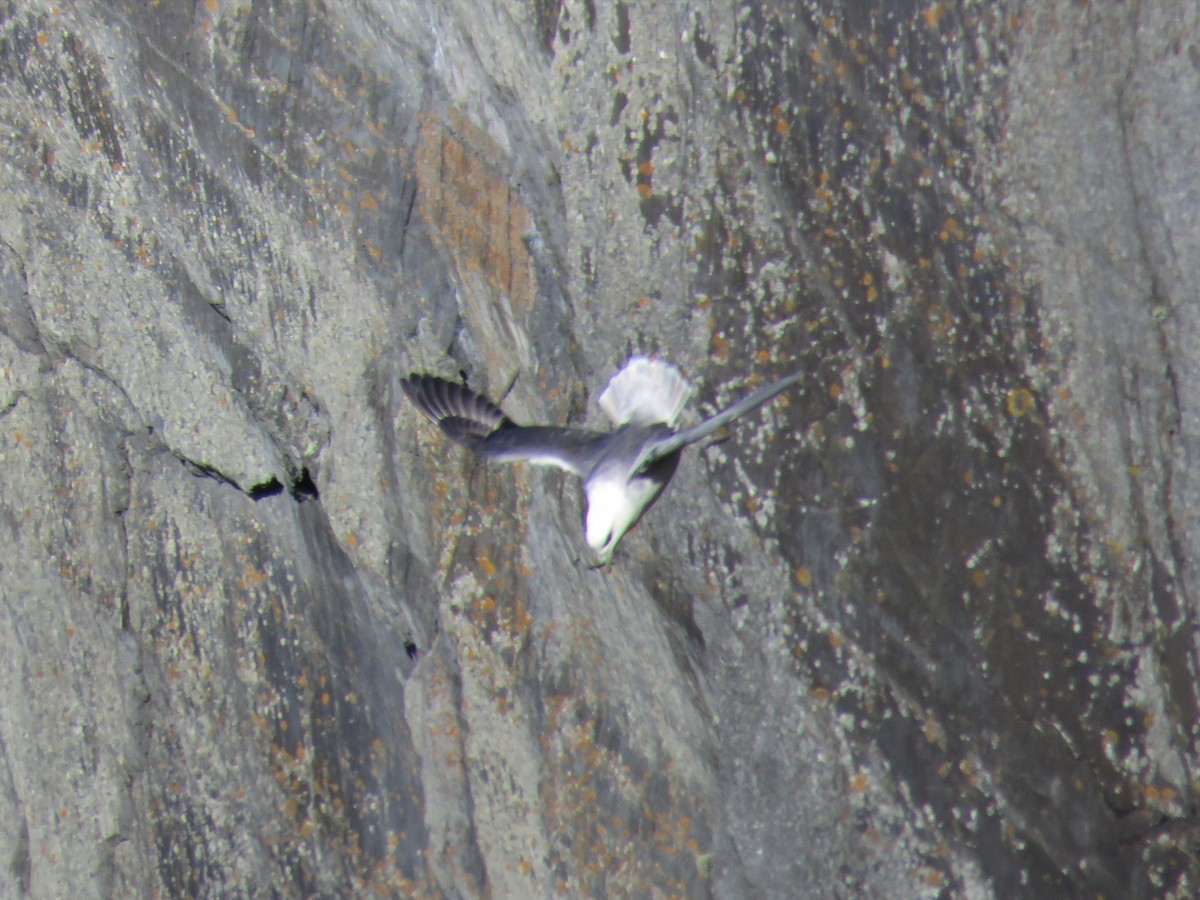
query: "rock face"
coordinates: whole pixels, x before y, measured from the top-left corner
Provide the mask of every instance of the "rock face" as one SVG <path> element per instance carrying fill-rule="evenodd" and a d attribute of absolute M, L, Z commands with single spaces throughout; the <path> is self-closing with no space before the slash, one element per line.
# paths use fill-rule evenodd
<path fill-rule="evenodd" d="M 284 895 L 822 897 L 1194 896 L 1199 888 L 1200 404 L 1200 16 L 1194 3 L 1018 2 L 585 3 L 511 0 L 142 3 L 0 2 L 0 661 L 0 894 L 46 897 Z M 630 352 L 658 353 L 682 365 L 704 411 L 802 366 L 798 388 L 684 461 L 672 486 L 603 570 L 590 568 L 575 480 L 532 467 L 486 467 L 449 443 L 405 401 L 397 379 L 412 370 L 466 378 L 522 422 L 601 423 L 593 398 Z"/>

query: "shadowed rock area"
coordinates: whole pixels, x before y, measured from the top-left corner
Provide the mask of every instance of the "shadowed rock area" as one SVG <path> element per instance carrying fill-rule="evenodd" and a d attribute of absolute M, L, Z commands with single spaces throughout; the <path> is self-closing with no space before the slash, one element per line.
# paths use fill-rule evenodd
<path fill-rule="evenodd" d="M 16 896 L 1194 897 L 1200 888 L 1200 467 L 1200 12 L 1189 2 L 573 2 L 6 2 L 0 0 L 0 733 L 0 895 Z M 410 370 L 466 380 L 521 422 L 604 426 L 594 398 L 631 352 L 673 359 L 697 386 L 689 422 L 796 368 L 807 373 L 795 389 L 684 459 L 672 486 L 601 570 L 584 544 L 578 482 L 554 470 L 484 466 L 423 420 L 398 387 Z"/>

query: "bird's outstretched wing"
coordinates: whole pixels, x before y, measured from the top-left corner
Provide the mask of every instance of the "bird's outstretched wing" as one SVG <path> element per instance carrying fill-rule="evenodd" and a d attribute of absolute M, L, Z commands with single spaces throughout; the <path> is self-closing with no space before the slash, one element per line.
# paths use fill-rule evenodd
<path fill-rule="evenodd" d="M 520 426 L 512 422 L 497 405 L 462 385 L 433 376 L 413 374 L 401 381 L 402 388 L 415 405 L 451 439 L 493 462 L 526 462 L 557 467 L 583 477 L 589 472 L 601 454 L 608 435 L 587 430 L 544 426 Z"/>
<path fill-rule="evenodd" d="M 593 469 L 610 437 L 608 434 L 581 429 L 540 426 L 518 426 L 511 423 L 503 425 L 485 439 L 477 450 L 480 454 L 494 462 L 528 462 L 532 464 L 553 466 L 565 470 L 583 478 Z"/>
<path fill-rule="evenodd" d="M 720 428 L 770 400 L 800 379 L 804 372 L 800 371 L 759 389 L 715 415 L 693 426 L 665 436 L 648 444 L 634 470 L 641 471 L 654 462 L 690 444 L 700 441 Z"/>
<path fill-rule="evenodd" d="M 462 385 L 433 376 L 413 374 L 399 382 L 405 393 L 425 416 L 437 425 L 453 440 L 473 450 L 479 451 L 479 445 L 487 436 L 506 423 L 512 423 L 498 406 Z"/>

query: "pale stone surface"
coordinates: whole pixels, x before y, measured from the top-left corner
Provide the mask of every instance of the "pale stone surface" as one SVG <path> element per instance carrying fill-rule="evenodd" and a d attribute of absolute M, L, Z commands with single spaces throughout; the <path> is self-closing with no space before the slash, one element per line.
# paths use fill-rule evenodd
<path fill-rule="evenodd" d="M 47 3 L 0 4 L 0 534 L 0 894 L 44 896 L 416 895 L 421 896 L 1194 896 L 1197 890 L 1197 564 L 1200 228 L 1200 18 L 1189 3 L 516 3 Z M 482 467 L 418 416 L 396 383 L 411 369 L 467 378 L 521 420 L 603 425 L 593 398 L 630 352 L 659 353 L 683 366 L 710 411 L 770 377 L 805 367 L 799 388 L 684 460 L 674 484 L 603 569 L 590 568 L 575 480 L 550 470 Z"/>

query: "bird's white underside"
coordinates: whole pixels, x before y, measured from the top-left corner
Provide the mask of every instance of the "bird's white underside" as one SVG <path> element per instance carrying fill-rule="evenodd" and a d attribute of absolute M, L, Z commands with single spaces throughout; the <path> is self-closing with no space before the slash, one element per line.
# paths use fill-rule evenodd
<path fill-rule="evenodd" d="M 616 544 L 634 523 L 658 490 L 648 479 L 635 478 L 631 480 L 609 477 L 600 477 L 585 483 L 587 506 L 585 522 L 585 539 L 604 563 L 610 559 Z"/>
<path fill-rule="evenodd" d="M 524 461 L 534 465 L 544 466 L 557 468 L 569 472 L 574 472 L 574 470 L 561 456 L 550 454 L 545 455 L 531 456 L 525 458 Z"/>

